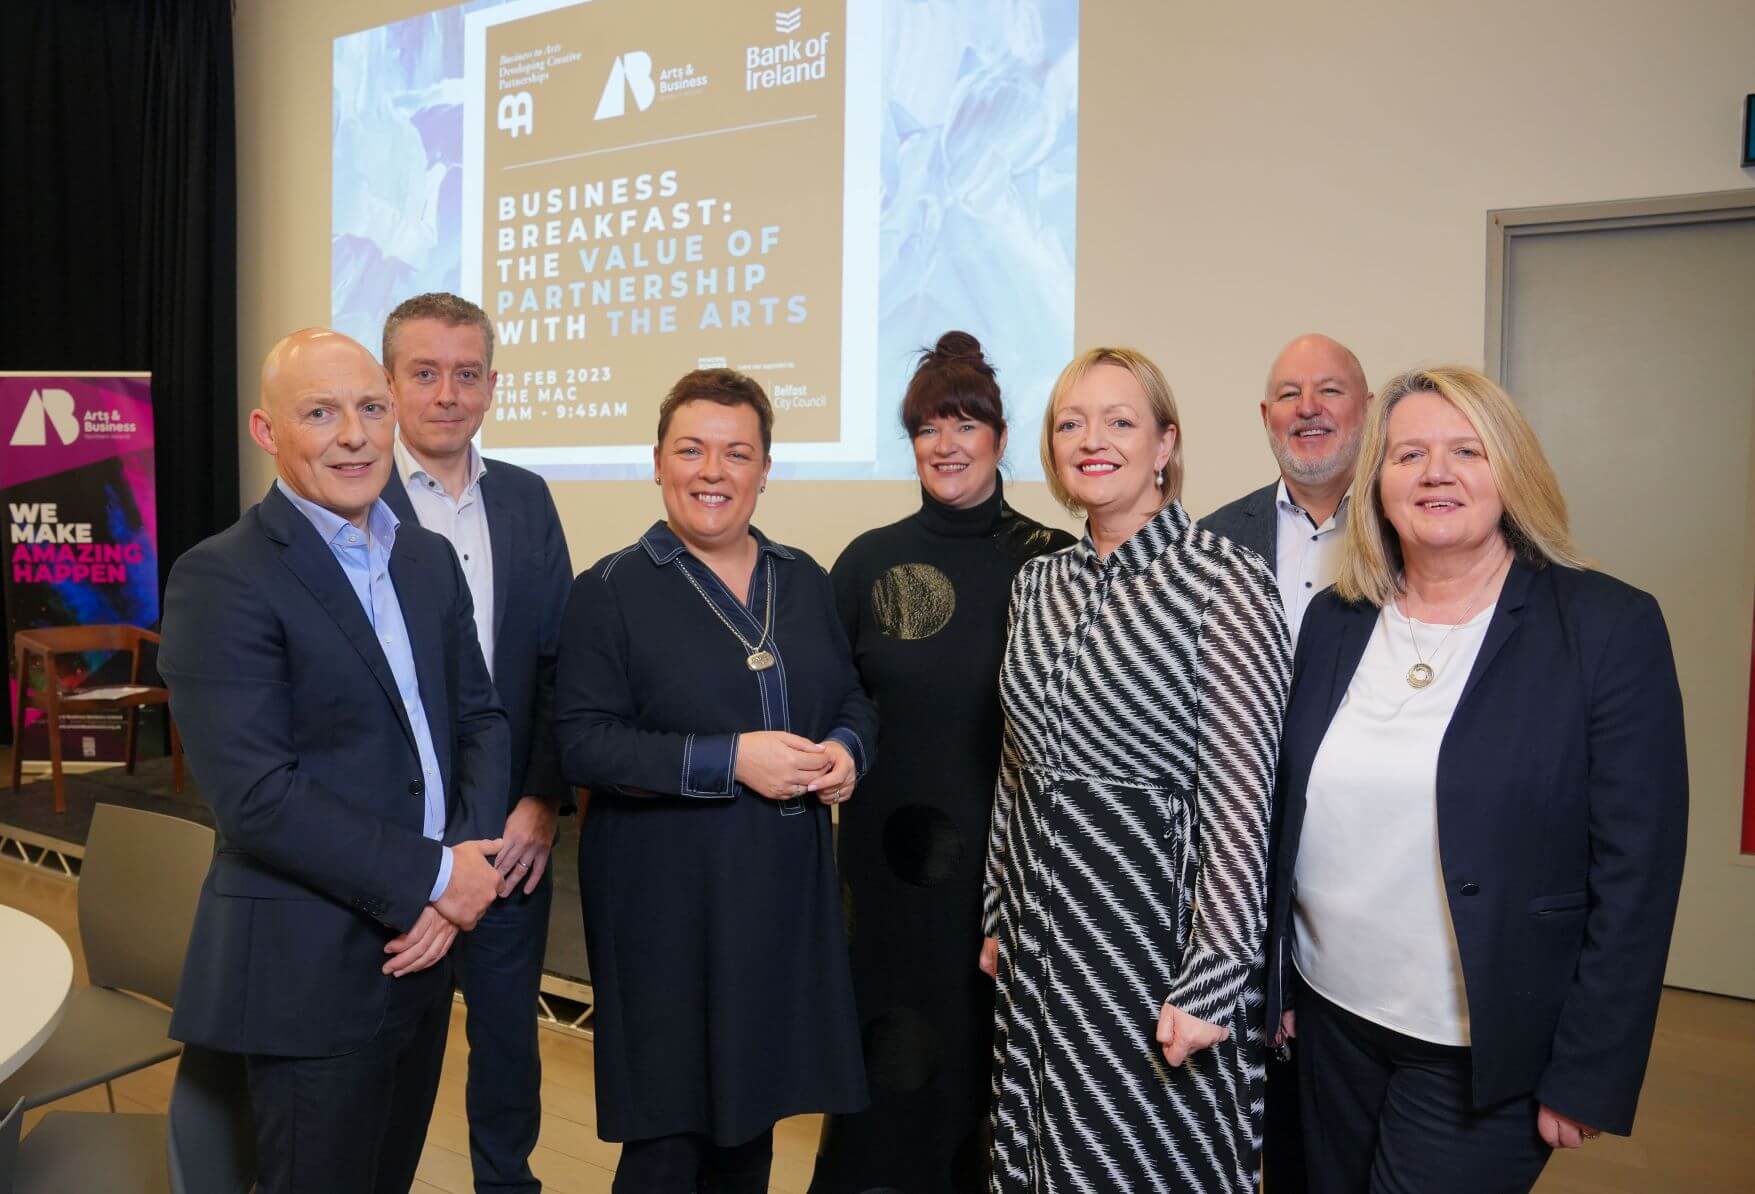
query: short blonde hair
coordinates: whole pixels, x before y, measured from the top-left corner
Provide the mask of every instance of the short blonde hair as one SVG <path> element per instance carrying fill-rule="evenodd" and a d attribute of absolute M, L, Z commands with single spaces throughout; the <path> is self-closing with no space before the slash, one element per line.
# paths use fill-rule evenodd
<path fill-rule="evenodd" d="M 1077 357 L 1064 368 L 1055 382 L 1043 420 L 1040 453 L 1045 478 L 1052 494 L 1062 506 L 1075 515 L 1085 513 L 1059 478 L 1053 455 L 1053 432 L 1056 408 L 1065 395 L 1096 367 L 1112 364 L 1128 371 L 1144 391 L 1160 435 L 1173 426 L 1178 431 L 1159 486 L 1162 508 L 1180 497 L 1183 477 L 1183 439 L 1174 395 L 1162 372 L 1148 357 L 1134 349 L 1122 347 L 1100 347 L 1091 349 Z"/>
<path fill-rule="evenodd" d="M 1588 566 L 1571 539 L 1564 496 L 1534 431 L 1504 389 L 1478 371 L 1461 365 L 1409 370 L 1389 380 L 1368 416 L 1352 488 L 1354 507 L 1347 521 L 1343 558 L 1335 586 L 1338 595 L 1348 601 L 1364 601 L 1382 608 L 1402 590 L 1403 557 L 1399 537 L 1384 510 L 1378 486 L 1388 447 L 1388 424 L 1394 408 L 1411 393 L 1432 393 L 1446 399 L 1464 415 L 1482 441 L 1503 508 L 1501 531 L 1520 558 L 1539 567 L 1554 563 L 1581 569 Z"/>

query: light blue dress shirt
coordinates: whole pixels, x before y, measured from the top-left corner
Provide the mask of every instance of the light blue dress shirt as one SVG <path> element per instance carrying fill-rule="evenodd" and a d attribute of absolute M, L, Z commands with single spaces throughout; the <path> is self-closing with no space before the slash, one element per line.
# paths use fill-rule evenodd
<path fill-rule="evenodd" d="M 378 500 L 369 512 L 367 529 L 364 533 L 343 517 L 294 493 L 282 480 L 276 480 L 279 490 L 310 522 L 335 556 L 362 606 L 388 662 L 415 737 L 423 775 L 424 799 L 423 836 L 441 841 L 446 825 L 445 788 L 419 689 L 417 670 L 403 615 L 388 569 L 399 521 L 385 501 Z M 451 850 L 445 846 L 429 902 L 437 901 L 448 885 L 453 865 Z"/>

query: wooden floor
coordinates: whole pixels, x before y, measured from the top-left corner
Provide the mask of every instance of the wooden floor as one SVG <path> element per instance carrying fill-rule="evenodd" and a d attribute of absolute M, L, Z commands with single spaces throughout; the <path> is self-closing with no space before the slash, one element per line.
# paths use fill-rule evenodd
<path fill-rule="evenodd" d="M 1540 1194 L 1741 1194 L 1755 1190 L 1755 1003 L 1672 990 L 1665 993 L 1636 1135 L 1631 1140 L 1606 1136 L 1580 1152 L 1556 1156 L 1538 1188 Z M 609 1190 L 618 1147 L 597 1140 L 590 1043 L 570 1034 L 542 1032 L 544 1124 L 531 1167 L 555 1194 L 598 1194 Z M 471 1188 L 464 1103 L 466 1048 L 460 1007 L 454 1013 L 445 1067 L 415 1191 L 466 1194 Z M 78 936 L 75 884 L 9 860 L 0 860 L 0 901 L 38 917 L 61 932 L 74 953 L 77 984 L 87 982 Z M 778 1125 L 772 1190 L 800 1194 L 808 1187 L 819 1126 L 817 1117 L 799 1117 Z M 119 1111 L 162 1112 L 167 1107 L 174 1063 L 166 1063 L 114 1083 Z M 104 1111 L 105 1097 L 101 1087 L 52 1105 L 50 1109 Z M 27 1134 L 44 1110 L 26 1115 Z"/>

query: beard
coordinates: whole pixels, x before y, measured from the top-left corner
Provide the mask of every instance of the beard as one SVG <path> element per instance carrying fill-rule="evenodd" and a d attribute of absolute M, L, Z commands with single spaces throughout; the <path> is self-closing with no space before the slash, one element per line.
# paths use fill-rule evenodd
<path fill-rule="evenodd" d="M 1350 474 L 1355 466 L 1363 428 L 1356 428 L 1344 437 L 1337 434 L 1328 453 L 1316 459 L 1300 457 L 1293 454 L 1289 442 L 1278 437 L 1270 438 L 1270 446 L 1284 476 L 1302 485 L 1313 486 L 1325 485 L 1346 474 Z"/>

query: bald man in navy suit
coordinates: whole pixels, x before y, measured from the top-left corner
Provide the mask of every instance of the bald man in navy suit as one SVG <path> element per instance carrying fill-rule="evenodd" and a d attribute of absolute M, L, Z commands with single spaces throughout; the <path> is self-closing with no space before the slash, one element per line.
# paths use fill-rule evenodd
<path fill-rule="evenodd" d="M 218 849 L 202 890 L 170 1034 L 177 1039 L 244 1056 L 264 1194 L 401 1194 L 412 1185 L 436 1091 L 451 1006 L 450 949 L 496 901 L 502 878 L 492 861 L 502 842 L 478 836 L 478 811 L 504 804 L 509 734 L 477 642 L 470 592 L 446 540 L 398 518 L 379 497 L 391 470 L 393 414 L 385 376 L 363 346 L 334 332 L 309 328 L 276 344 L 263 366 L 261 407 L 251 415 L 250 435 L 275 461 L 278 478 L 257 507 L 177 560 L 167 587 L 160 663 L 193 772 L 218 826 Z"/>

